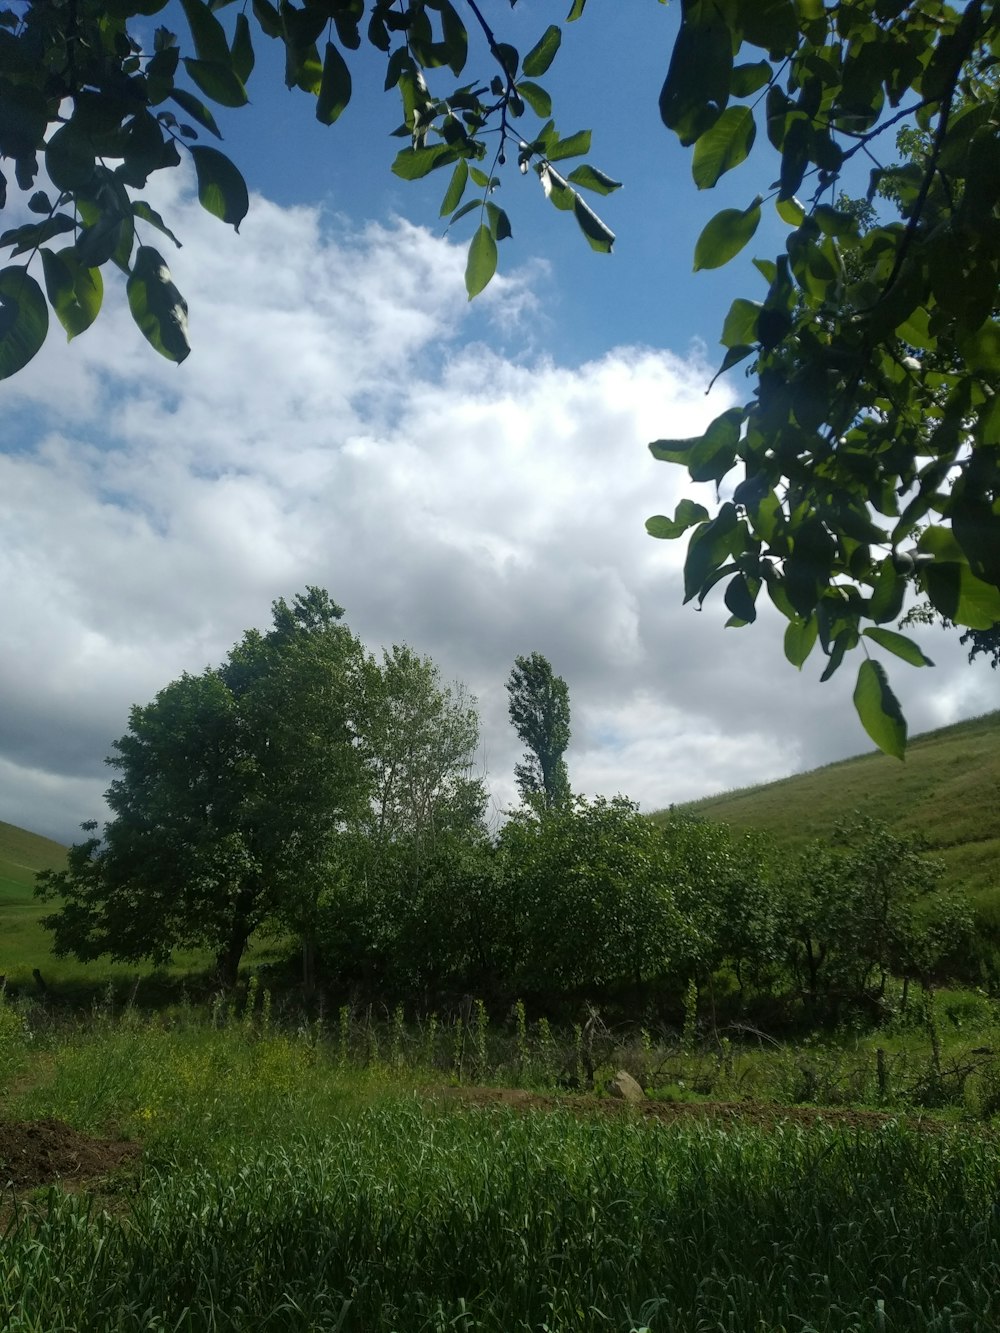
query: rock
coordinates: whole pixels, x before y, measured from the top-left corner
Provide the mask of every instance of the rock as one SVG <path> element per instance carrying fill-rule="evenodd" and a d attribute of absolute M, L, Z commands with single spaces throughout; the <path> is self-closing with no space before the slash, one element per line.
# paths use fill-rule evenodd
<path fill-rule="evenodd" d="M 632 1103 L 645 1101 L 645 1095 L 641 1086 L 634 1077 L 624 1070 L 619 1070 L 609 1085 L 608 1092 L 609 1096 Z"/>

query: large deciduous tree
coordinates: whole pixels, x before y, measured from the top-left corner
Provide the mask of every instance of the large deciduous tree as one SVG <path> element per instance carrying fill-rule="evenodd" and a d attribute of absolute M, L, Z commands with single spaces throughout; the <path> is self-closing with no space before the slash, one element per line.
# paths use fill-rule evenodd
<path fill-rule="evenodd" d="M 995 70 L 1000 47 L 1000 9 L 992 0 L 681 0 L 681 24 L 659 101 L 660 118 L 692 151 L 694 183 L 705 190 L 748 158 L 764 130 L 770 149 L 742 208 L 725 208 L 708 220 L 695 247 L 695 268 L 719 268 L 745 248 L 771 205 L 789 230 L 782 253 L 755 261 L 765 285 L 758 299 L 735 299 L 723 327 L 724 371 L 746 361 L 753 381 L 749 396 L 695 439 L 657 441 L 652 453 L 719 489 L 715 513 L 690 499 L 647 525 L 657 538 L 689 534 L 684 597 L 701 602 L 719 581 L 732 626 L 754 621 L 762 589 L 786 619 L 785 653 L 799 668 L 819 643 L 829 679 L 850 652 L 863 652 L 854 699 L 864 726 L 883 750 L 902 756 L 907 728 L 877 651 L 923 666 L 923 652 L 893 628 L 909 591 L 926 596 L 944 619 L 981 634 L 1000 624 L 1000 117 Z M 474 222 L 465 279 L 471 297 L 490 281 L 511 222 L 495 200 L 503 169 L 534 173 L 552 205 L 573 215 L 593 249 L 608 252 L 615 238 L 583 198 L 612 192 L 619 183 L 586 163 L 564 174 L 563 162 L 589 152 L 590 133 L 557 131 L 544 79 L 561 45 L 562 28 L 551 22 L 523 55 L 492 28 L 492 8 L 475 0 L 260 0 L 230 17 L 225 0 L 181 0 L 183 37 L 161 25 L 143 42 L 135 25 L 165 9 L 166 0 L 47 0 L 0 11 L 0 155 L 13 163 L 19 223 L 0 237 L 15 262 L 0 270 L 0 379 L 20 371 L 44 342 L 52 308 L 70 338 L 87 329 L 99 312 L 108 264 L 127 273 L 127 300 L 140 330 L 159 352 L 179 362 L 189 353 L 185 305 L 158 247 L 176 238 L 141 194 L 150 176 L 191 157 L 203 206 L 237 228 L 250 204 L 242 173 L 206 136 L 221 138 L 213 108 L 243 108 L 260 38 L 283 45 L 287 85 L 307 93 L 322 124 L 339 120 L 363 65 L 352 54 L 366 43 L 384 56 L 385 87 L 401 97 L 401 146 L 391 165 L 401 179 L 446 176 L 441 216 Z M 837 204 L 842 179 L 853 163 L 871 167 L 871 196 L 884 202 L 874 226 Z M 915 129 L 923 149 L 894 162 L 893 130 Z M 628 13 L 614 11 L 615 38 L 628 40 Z M 582 16 L 587 0 L 572 0 L 568 21 Z M 8 207 L 6 177 L 0 179 L 0 208 Z"/>
<path fill-rule="evenodd" d="M 421 657 L 406 645 L 395 645 L 378 659 L 368 658 L 363 673 L 364 698 L 360 740 L 371 777 L 372 799 L 358 825 L 372 847 L 404 843 L 417 855 L 445 833 L 466 831 L 481 826 L 486 800 L 484 781 L 474 770 L 479 741 L 479 718 L 476 702 L 460 684 L 443 685 L 438 667 L 429 657 Z"/>
<path fill-rule="evenodd" d="M 278 922 L 311 943 L 322 896 L 335 877 L 339 839 L 345 825 L 368 799 L 369 784 L 355 725 L 360 644 L 339 621 L 342 612 L 322 590 L 312 588 L 289 603 L 276 601 L 270 632 L 249 631 L 220 667 L 170 683 L 150 704 L 132 708 L 127 733 L 114 743 L 109 763 L 118 773 L 105 796 L 113 814 L 102 834 L 72 848 L 67 870 L 41 874 L 37 892 L 61 904 L 44 922 L 53 932 L 55 952 L 89 959 L 106 954 L 118 959 L 165 961 L 176 947 L 205 947 L 215 952 L 220 979 L 231 984 L 251 934 L 266 922 Z"/>
<path fill-rule="evenodd" d="M 543 655 L 536 652 L 528 656 L 518 656 L 507 683 L 510 719 L 519 737 L 527 748 L 524 758 L 515 768 L 515 778 L 522 797 L 528 804 L 539 804 L 543 810 L 551 810 L 566 804 L 571 796 L 567 769 L 563 756 L 570 739 L 570 709 L 568 688 L 564 679 L 554 675 L 551 665 Z"/>

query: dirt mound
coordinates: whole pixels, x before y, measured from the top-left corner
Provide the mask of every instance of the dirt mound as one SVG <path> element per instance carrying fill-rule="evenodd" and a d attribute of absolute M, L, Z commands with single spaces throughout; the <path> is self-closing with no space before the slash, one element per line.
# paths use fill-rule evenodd
<path fill-rule="evenodd" d="M 649 1119 L 676 1122 L 695 1119 L 708 1119 L 733 1125 L 752 1124 L 768 1128 L 784 1123 L 807 1127 L 819 1124 L 847 1129 L 875 1129 L 889 1121 L 901 1119 L 899 1114 L 848 1108 L 825 1108 L 757 1103 L 675 1102 L 650 1100 L 636 1104 L 628 1104 L 627 1110 Z M 585 1095 L 545 1095 L 518 1089 L 471 1086 L 453 1086 L 429 1090 L 428 1096 L 432 1099 L 478 1106 L 502 1105 L 523 1111 L 564 1109 L 577 1114 L 622 1113 L 626 1106 L 622 1101 Z M 912 1126 L 933 1130 L 941 1127 L 940 1121 L 911 1114 L 903 1117 Z"/>
<path fill-rule="evenodd" d="M 136 1143 L 99 1139 L 78 1131 L 55 1118 L 28 1122 L 0 1122 L 0 1190 L 20 1191 L 54 1183 L 81 1184 L 107 1175 L 138 1156 L 140 1149 Z"/>

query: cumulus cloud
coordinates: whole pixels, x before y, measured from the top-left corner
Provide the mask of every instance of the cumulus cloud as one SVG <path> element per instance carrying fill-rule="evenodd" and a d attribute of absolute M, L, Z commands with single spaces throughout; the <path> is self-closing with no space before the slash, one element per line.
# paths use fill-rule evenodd
<path fill-rule="evenodd" d="M 538 263 L 499 281 L 471 308 L 464 298 L 462 249 L 402 221 L 359 228 L 317 209 L 284 209 L 258 198 L 237 239 L 196 207 L 182 181 L 165 201 L 185 248 L 169 257 L 176 283 L 191 301 L 192 356 L 179 368 L 160 360 L 141 340 L 116 292 L 96 326 L 67 349 L 55 334 L 35 362 L 4 389 L 11 429 L 0 462 L 0 575 L 5 591 L 6 652 L 0 659 L 0 817 L 68 841 L 82 819 L 101 814 L 109 743 L 125 729 L 130 704 L 147 700 L 178 673 L 217 662 L 248 626 L 268 623 L 270 602 L 315 582 L 328 588 L 371 649 L 405 640 L 478 695 L 484 720 L 484 761 L 498 807 L 513 800 L 512 768 L 520 749 L 507 720 L 504 683 L 516 654 L 541 650 L 570 684 L 574 739 L 567 759 L 577 791 L 632 794 L 649 808 L 807 767 L 868 747 L 851 709 L 847 677 L 820 688 L 810 666 L 799 676 L 782 661 L 777 617 L 740 632 L 724 630 L 721 604 L 699 613 L 680 606 L 683 544 L 653 542 L 642 529 L 650 512 L 670 512 L 685 490 L 682 472 L 651 461 L 647 440 L 694 433 L 730 402 L 725 388 L 703 393 L 711 372 L 700 355 L 622 347 L 581 365 L 557 364 L 545 354 L 541 300 L 549 276 Z M 938 672 L 892 671 L 914 730 L 992 707 L 988 669 L 967 669 L 957 643 L 931 630 L 925 646 L 945 663 Z"/>

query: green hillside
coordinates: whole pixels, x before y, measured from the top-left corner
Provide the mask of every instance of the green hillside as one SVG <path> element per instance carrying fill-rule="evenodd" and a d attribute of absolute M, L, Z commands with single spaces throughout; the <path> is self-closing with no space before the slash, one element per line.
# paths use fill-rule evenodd
<path fill-rule="evenodd" d="M 947 863 L 951 879 L 977 898 L 994 891 L 1000 899 L 1000 715 L 999 711 L 911 738 L 904 763 L 875 751 L 772 783 L 731 791 L 677 807 L 685 812 L 718 819 L 735 826 L 760 829 L 794 845 L 828 836 L 835 824 L 857 810 L 883 820 L 897 831 L 917 835 Z M 667 811 L 653 817 L 667 818 Z"/>
<path fill-rule="evenodd" d="M 59 843 L 0 821 L 0 902 L 6 903 L 15 897 L 30 899 L 35 875 L 39 870 L 59 867 L 64 864 L 67 849 Z"/>

